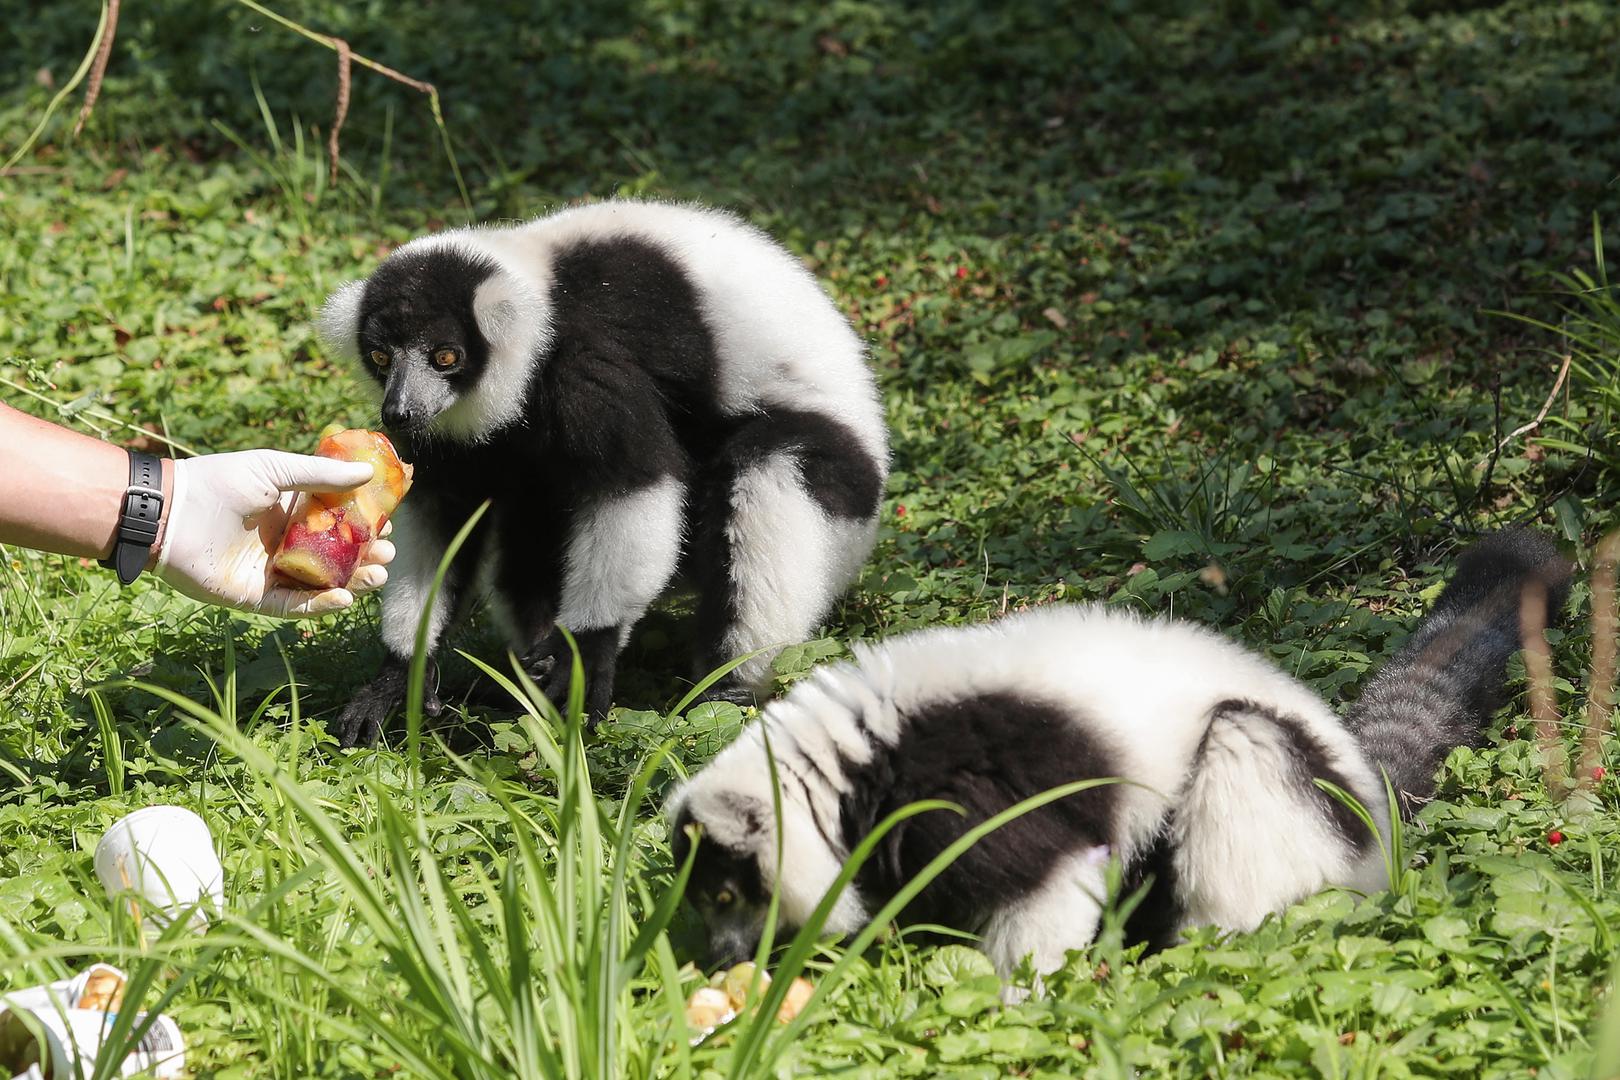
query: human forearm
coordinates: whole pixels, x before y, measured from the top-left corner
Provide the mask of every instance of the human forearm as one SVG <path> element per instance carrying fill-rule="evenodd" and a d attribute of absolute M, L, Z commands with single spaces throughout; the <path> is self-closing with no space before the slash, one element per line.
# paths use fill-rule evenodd
<path fill-rule="evenodd" d="M 365 547 L 346 588 L 308 589 L 278 578 L 270 564 L 298 492 L 349 492 L 372 479 L 373 464 L 261 449 L 162 461 L 164 505 L 147 567 L 171 587 L 196 600 L 283 617 L 309 617 L 348 607 L 357 595 L 382 586 L 395 550 L 383 531 Z M 0 405 L 0 544 L 14 544 L 73 556 L 102 558 L 111 553 L 130 475 L 129 455 L 125 450 Z"/>
<path fill-rule="evenodd" d="M 110 554 L 129 474 L 128 453 L 121 448 L 75 432 L 0 404 L 0 544 L 15 544 L 68 555 L 99 558 Z M 172 461 L 163 461 L 165 520 L 173 486 Z"/>

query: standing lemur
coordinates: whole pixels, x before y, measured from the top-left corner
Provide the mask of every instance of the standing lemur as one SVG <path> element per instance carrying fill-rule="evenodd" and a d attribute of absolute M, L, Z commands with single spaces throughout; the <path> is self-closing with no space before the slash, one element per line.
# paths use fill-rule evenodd
<path fill-rule="evenodd" d="M 975 933 L 1004 976 L 1026 956 L 1044 973 L 1093 939 L 1105 899 L 1107 859 L 1122 860 L 1127 889 L 1149 888 L 1125 926 L 1132 936 L 1163 946 L 1192 924 L 1246 930 L 1274 911 L 1330 884 L 1371 891 L 1388 884 L 1383 853 L 1358 816 L 1315 782 L 1324 779 L 1355 796 L 1387 832 L 1391 813 L 1380 769 L 1406 799 L 1431 795 L 1437 769 L 1451 748 L 1472 742 L 1501 700 L 1505 663 L 1519 647 L 1521 598 L 1527 589 L 1545 596 L 1554 613 L 1563 604 L 1570 570 L 1549 540 L 1512 529 L 1493 535 L 1464 553 L 1454 578 L 1403 649 L 1374 678 L 1343 721 L 1319 696 L 1257 654 L 1199 626 L 1094 607 L 1052 606 L 972 627 L 925 630 L 856 650 L 855 662 L 825 666 L 765 710 L 762 719 L 675 793 L 669 807 L 678 864 L 699 837 L 688 893 L 708 925 L 713 962 L 729 962 L 753 955 L 773 891 L 786 927 L 799 926 L 822 899 L 854 847 L 888 814 L 919 800 L 942 799 L 964 810 L 922 812 L 890 831 L 833 909 L 827 930 L 852 933 L 963 832 L 1028 797 L 1076 780 L 1113 777 L 1129 782 L 1084 790 L 1015 820 L 980 841 L 915 898 L 903 919 Z M 780 778 L 781 826 L 776 825 L 768 752 Z"/>
<path fill-rule="evenodd" d="M 404 244 L 364 280 L 339 288 L 322 311 L 321 332 L 333 350 L 359 363 L 380 391 L 383 421 L 415 468 L 415 488 L 400 512 L 394 537 L 399 553 L 383 598 L 384 670 L 348 704 L 334 725 L 343 745 L 373 742 L 403 698 L 407 667 L 433 575 L 451 537 L 485 499 L 493 501 L 487 520 L 449 572 L 427 623 L 430 649 L 473 594 L 488 591 L 525 664 L 555 701 L 566 695 L 570 666 L 558 625 L 572 632 L 580 649 L 592 721 L 610 707 L 616 659 L 636 621 L 680 572 L 697 590 L 696 665 L 701 673 L 748 652 L 768 650 L 738 668 L 718 694 L 741 699 L 766 681 L 774 648 L 806 639 L 857 574 L 873 545 L 889 454 L 882 410 L 861 341 L 806 268 L 766 235 L 729 214 L 689 206 L 613 201 L 573 208 L 518 226 L 457 229 Z"/>

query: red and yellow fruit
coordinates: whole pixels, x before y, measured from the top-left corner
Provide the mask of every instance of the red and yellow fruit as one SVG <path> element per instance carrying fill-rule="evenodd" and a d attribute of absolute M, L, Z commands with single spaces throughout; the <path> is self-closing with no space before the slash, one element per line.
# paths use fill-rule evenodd
<path fill-rule="evenodd" d="M 301 585 L 322 589 L 346 587 L 361 559 L 364 546 L 376 538 L 411 486 L 413 467 L 401 461 L 389 439 L 380 433 L 331 425 L 323 431 L 316 455 L 341 460 L 370 462 L 375 469 L 371 481 L 352 491 L 301 495 L 294 505 L 290 521 L 271 564 L 279 574 Z"/>

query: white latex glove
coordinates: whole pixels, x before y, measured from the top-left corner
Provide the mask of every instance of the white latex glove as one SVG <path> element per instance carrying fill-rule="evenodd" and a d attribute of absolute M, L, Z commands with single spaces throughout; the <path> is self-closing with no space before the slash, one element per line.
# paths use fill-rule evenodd
<path fill-rule="evenodd" d="M 355 596 L 380 587 L 387 579 L 386 565 L 395 556 L 392 542 L 379 538 L 368 545 L 348 587 L 323 591 L 294 587 L 273 573 L 269 562 L 279 544 L 298 492 L 351 491 L 370 480 L 373 465 L 270 450 L 252 450 L 179 460 L 174 465 L 173 496 L 154 573 L 178 591 L 200 601 L 286 618 L 312 617 L 352 605 Z"/>

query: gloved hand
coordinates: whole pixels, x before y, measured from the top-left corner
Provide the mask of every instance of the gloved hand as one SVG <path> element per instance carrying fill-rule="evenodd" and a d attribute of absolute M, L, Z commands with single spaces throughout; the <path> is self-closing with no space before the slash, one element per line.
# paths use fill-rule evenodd
<path fill-rule="evenodd" d="M 285 618 L 311 617 L 352 605 L 355 596 L 380 587 L 387 579 L 386 565 L 394 556 L 394 545 L 381 537 L 369 544 L 347 588 L 320 591 L 292 586 L 274 574 L 269 564 L 285 530 L 297 491 L 324 492 L 352 490 L 370 480 L 373 465 L 270 450 L 252 450 L 179 460 L 174 463 L 173 493 L 154 573 L 178 591 L 197 600 Z"/>

